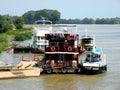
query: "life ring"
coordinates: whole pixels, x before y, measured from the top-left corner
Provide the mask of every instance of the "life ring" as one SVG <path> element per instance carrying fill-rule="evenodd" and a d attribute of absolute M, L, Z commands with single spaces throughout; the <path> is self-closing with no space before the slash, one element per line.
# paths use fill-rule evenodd
<path fill-rule="evenodd" d="M 70 51 L 74 50 L 73 49 L 72 46 L 68 46 L 67 50 Z"/>
<path fill-rule="evenodd" d="M 56 51 L 56 50 L 55 46 L 52 46 L 50 47 L 51 51 Z"/>

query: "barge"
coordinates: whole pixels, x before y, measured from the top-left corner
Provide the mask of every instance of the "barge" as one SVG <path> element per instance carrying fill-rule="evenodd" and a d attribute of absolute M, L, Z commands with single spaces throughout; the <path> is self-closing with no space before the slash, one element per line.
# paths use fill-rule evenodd
<path fill-rule="evenodd" d="M 31 77 L 39 77 L 41 72 L 42 72 L 43 69 L 42 68 L 37 66 L 37 64 L 39 61 L 38 62 L 38 57 L 36 58 L 35 59 L 36 55 L 34 58 L 30 58 L 33 56 L 29 55 L 24 55 L 22 58 L 22 59 L 19 64 L 15 65 L 16 66 L 12 65 L 4 64 L 2 61 L 0 64 L 0 79 L 12 78 L 16 78 Z M 41 57 L 40 61 L 42 59 Z"/>
<path fill-rule="evenodd" d="M 45 45 L 45 54 L 44 52 L 45 56 L 44 61 L 45 64 L 43 65 L 43 69 L 46 73 L 50 74 L 51 73 L 65 73 L 74 72 L 74 73 L 78 71 L 79 67 L 78 62 L 78 58 L 80 50 L 79 47 L 79 35 L 77 34 L 75 34 L 68 32 L 69 31 L 65 28 L 62 29 L 64 30 L 59 30 L 53 31 L 47 34 L 45 34 L 45 38 L 46 42 L 49 42 L 48 45 Z"/>

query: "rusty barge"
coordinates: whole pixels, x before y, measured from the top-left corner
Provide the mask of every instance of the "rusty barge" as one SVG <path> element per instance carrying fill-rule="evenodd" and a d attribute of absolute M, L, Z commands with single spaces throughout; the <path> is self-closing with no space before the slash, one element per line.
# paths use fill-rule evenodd
<path fill-rule="evenodd" d="M 79 53 L 83 51 L 80 51 L 79 43 L 79 36 L 78 34 L 74 34 L 67 31 L 65 27 L 63 30 L 64 31 L 53 31 L 49 33 L 45 34 L 45 38 L 46 42 L 48 42 L 47 46 L 46 44 L 45 46 L 45 50 L 44 54 L 45 54 L 44 62 L 45 64 L 43 65 L 43 69 L 46 73 L 50 74 L 51 73 L 62 73 L 77 72 L 79 68 L 78 60 L 79 54 Z"/>

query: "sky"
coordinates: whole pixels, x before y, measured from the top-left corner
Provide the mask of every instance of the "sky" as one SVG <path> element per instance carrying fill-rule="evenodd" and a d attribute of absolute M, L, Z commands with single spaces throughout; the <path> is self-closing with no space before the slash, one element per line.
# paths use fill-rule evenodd
<path fill-rule="evenodd" d="M 35 11 L 38 10 L 47 9 L 58 10 L 61 14 L 61 18 L 66 19 L 76 19 L 74 18 L 82 19 L 86 17 L 89 18 L 109 18 L 120 17 L 120 0 L 0 0 L 0 13 L 1 15 L 5 15 L 8 14 L 13 16 L 18 15 L 16 16 L 21 16 L 25 13 L 31 10 Z"/>

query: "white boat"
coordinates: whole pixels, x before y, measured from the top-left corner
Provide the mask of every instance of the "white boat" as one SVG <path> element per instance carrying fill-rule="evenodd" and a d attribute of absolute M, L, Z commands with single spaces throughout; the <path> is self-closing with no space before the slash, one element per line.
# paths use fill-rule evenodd
<path fill-rule="evenodd" d="M 82 37 L 81 41 L 81 45 L 85 50 L 79 57 L 80 70 L 81 72 L 86 71 L 101 71 L 99 72 L 103 71 L 107 71 L 107 66 L 105 53 L 104 55 L 102 49 L 97 49 L 95 45 L 95 37 L 93 37 L 87 36 L 87 34 L 83 37 Z"/>
<path fill-rule="evenodd" d="M 49 32 L 52 28 L 52 22 L 48 20 L 39 20 L 35 21 L 33 29 L 33 43 L 32 47 L 35 49 L 39 50 L 43 50 L 44 52 L 44 46 L 47 45 L 48 42 L 45 41 L 45 34 L 48 33 L 49 33 Z"/>
<path fill-rule="evenodd" d="M 82 54 L 81 56 L 80 54 L 80 62 L 81 68 L 81 72 L 89 70 L 90 71 L 101 71 L 99 72 L 103 71 L 107 71 L 107 65 L 105 55 L 102 53 L 104 52 L 102 52 L 98 49 L 96 49 L 96 51 L 86 51 L 83 53 Z M 97 53 L 95 52 L 97 51 Z M 99 51 L 101 52 L 98 52 Z"/>

